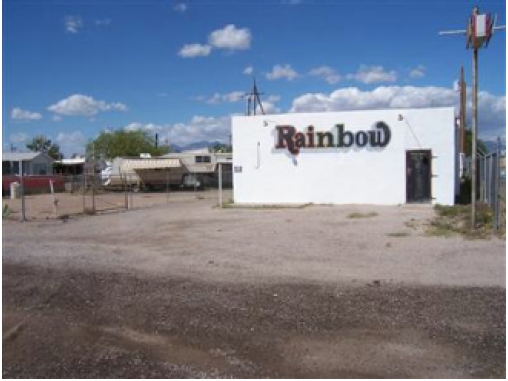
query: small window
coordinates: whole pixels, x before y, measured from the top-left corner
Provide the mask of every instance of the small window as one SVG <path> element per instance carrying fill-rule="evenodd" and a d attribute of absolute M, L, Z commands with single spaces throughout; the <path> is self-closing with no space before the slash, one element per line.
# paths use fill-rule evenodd
<path fill-rule="evenodd" d="M 196 156 L 195 158 L 195 162 L 198 163 L 210 163 L 211 161 L 211 157 L 209 156 Z"/>

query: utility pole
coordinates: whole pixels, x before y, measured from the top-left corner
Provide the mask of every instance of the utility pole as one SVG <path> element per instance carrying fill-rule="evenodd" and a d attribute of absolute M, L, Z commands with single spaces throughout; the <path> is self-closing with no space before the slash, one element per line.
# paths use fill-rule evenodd
<path fill-rule="evenodd" d="M 474 47 L 473 52 L 472 72 L 473 78 L 472 103 L 472 151 L 471 174 L 471 229 L 476 229 L 477 197 L 477 149 L 478 127 L 478 112 L 477 108 L 478 104 L 478 49 Z"/>
<path fill-rule="evenodd" d="M 497 14 L 492 18 L 490 14 L 479 14 L 479 7 L 475 7 L 469 19 L 466 30 L 459 30 L 445 31 L 438 33 L 441 35 L 466 35 L 466 48 L 473 50 L 472 74 L 473 78 L 472 111 L 472 146 L 471 179 L 471 229 L 476 229 L 476 218 L 477 172 L 477 147 L 478 125 L 478 48 L 487 47 L 494 32 L 506 28 L 506 26 L 496 26 Z"/>

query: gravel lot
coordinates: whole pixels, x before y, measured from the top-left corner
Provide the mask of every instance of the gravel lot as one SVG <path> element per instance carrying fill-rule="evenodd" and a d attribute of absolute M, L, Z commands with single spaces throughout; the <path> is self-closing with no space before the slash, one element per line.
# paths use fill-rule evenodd
<path fill-rule="evenodd" d="M 309 377 L 313 378 L 374 377 L 505 377 L 505 241 L 499 239 L 468 241 L 458 237 L 442 238 L 424 236 L 424 225 L 434 214 L 429 206 L 380 207 L 376 206 L 312 206 L 288 209 L 216 209 L 212 199 L 181 198 L 148 209 L 63 220 L 3 221 L 3 377 Z"/>

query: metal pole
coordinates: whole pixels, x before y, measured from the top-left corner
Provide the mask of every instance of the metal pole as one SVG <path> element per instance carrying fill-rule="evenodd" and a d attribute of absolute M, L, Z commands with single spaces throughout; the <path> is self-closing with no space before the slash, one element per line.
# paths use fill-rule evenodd
<path fill-rule="evenodd" d="M 477 144 L 478 122 L 477 95 L 478 97 L 478 49 L 473 49 L 473 87 L 472 100 L 473 98 L 472 106 L 473 110 L 472 127 L 472 152 L 471 175 L 472 186 L 471 189 L 471 229 L 476 229 L 476 213 L 477 177 Z"/>
<path fill-rule="evenodd" d="M 223 204 L 222 195 L 222 164 L 220 163 L 218 163 L 219 169 L 218 173 L 219 191 L 219 206 L 221 209 Z"/>

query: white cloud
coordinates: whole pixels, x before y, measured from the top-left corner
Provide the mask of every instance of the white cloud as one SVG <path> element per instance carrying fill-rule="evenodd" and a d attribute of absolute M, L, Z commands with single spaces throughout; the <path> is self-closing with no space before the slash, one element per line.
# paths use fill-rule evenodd
<path fill-rule="evenodd" d="M 148 131 L 152 133 L 158 132 L 161 141 L 169 140 L 171 144 L 174 144 L 182 146 L 190 143 L 202 141 L 212 141 L 228 142 L 231 131 L 230 116 L 218 117 L 208 117 L 197 115 L 191 118 L 191 120 L 185 123 L 167 124 L 154 124 L 150 123 L 146 124 L 135 122 L 124 127 L 124 129 L 129 131 L 138 130 Z"/>
<path fill-rule="evenodd" d="M 223 95 L 223 99 L 228 102 L 237 102 L 241 100 L 244 96 L 244 92 L 240 91 L 235 91 Z"/>
<path fill-rule="evenodd" d="M 499 136 L 505 139 L 506 133 L 506 96 L 496 96 L 484 91 L 480 91 L 478 94 L 478 106 L 479 120 L 478 120 L 480 135 L 488 140 L 493 140 Z M 471 110 L 472 105 L 469 103 L 469 110 Z"/>
<path fill-rule="evenodd" d="M 244 75 L 252 75 L 254 71 L 254 68 L 251 66 L 249 66 L 245 68 L 243 72 Z"/>
<path fill-rule="evenodd" d="M 417 67 L 411 70 L 409 74 L 410 78 L 416 79 L 423 78 L 425 75 L 425 70 L 426 70 L 425 66 L 421 65 L 418 65 Z"/>
<path fill-rule="evenodd" d="M 231 131 L 230 116 L 220 117 L 214 117 L 194 116 L 189 123 L 180 123 L 171 126 L 171 131 L 170 135 L 171 143 L 181 145 L 185 145 L 192 142 L 205 141 L 213 141 L 228 142 Z"/>
<path fill-rule="evenodd" d="M 123 128 L 127 131 L 133 131 L 142 130 L 152 132 L 161 132 L 167 129 L 167 126 L 163 125 L 160 125 L 151 123 L 145 124 L 138 122 L 133 122 Z"/>
<path fill-rule="evenodd" d="M 273 114 L 280 113 L 281 111 L 281 109 L 279 107 L 275 106 L 273 102 L 267 101 L 262 101 L 263 109 L 266 115 L 267 114 Z"/>
<path fill-rule="evenodd" d="M 216 105 L 221 103 L 222 99 L 222 98 L 221 94 L 217 93 L 216 92 L 213 96 L 205 100 L 207 101 L 204 101 L 208 104 Z"/>
<path fill-rule="evenodd" d="M 11 119 L 15 120 L 26 121 L 40 120 L 43 117 L 40 113 L 28 111 L 29 110 L 23 110 L 18 107 L 16 107 L 12 109 L 11 114 Z"/>
<path fill-rule="evenodd" d="M 193 100 L 198 101 L 204 102 L 208 104 L 216 105 L 225 102 L 229 102 L 231 103 L 241 101 L 245 95 L 243 91 L 234 91 L 232 92 L 223 94 L 219 93 L 215 93 L 210 97 L 206 97 L 201 95 L 192 98 Z"/>
<path fill-rule="evenodd" d="M 104 19 L 99 19 L 95 20 L 95 24 L 98 26 L 109 26 L 111 24 L 112 20 L 108 18 Z"/>
<path fill-rule="evenodd" d="M 202 57 L 210 55 L 212 49 L 211 46 L 207 45 L 195 44 L 185 44 L 178 53 L 179 56 L 183 58 L 189 58 Z"/>
<path fill-rule="evenodd" d="M 323 93 L 308 93 L 294 99 L 290 112 L 319 112 L 353 110 L 401 108 L 414 108 L 447 106 L 458 107 L 459 97 L 458 93 L 451 88 L 438 87 L 390 86 L 382 86 L 370 91 L 362 91 L 355 87 L 345 88 L 334 91 L 329 94 Z M 491 138 L 498 135 L 505 135 L 506 127 L 506 97 L 493 95 L 487 92 L 479 92 L 479 123 L 481 136 Z"/>
<path fill-rule="evenodd" d="M 195 101 L 202 102 L 206 101 L 206 96 L 202 95 L 197 95 L 199 96 L 194 96 L 189 98 L 190 100 Z"/>
<path fill-rule="evenodd" d="M 91 117 L 101 111 L 126 111 L 127 107 L 122 103 L 107 103 L 104 101 L 96 100 L 89 96 L 79 94 L 75 94 L 61 100 L 55 104 L 48 107 L 48 110 L 57 114 L 61 115 L 74 116 L 78 115 Z"/>
<path fill-rule="evenodd" d="M 57 134 L 56 141 L 60 147 L 60 151 L 66 156 L 69 156 L 75 153 L 81 154 L 85 152 L 85 148 L 87 141 L 87 139 L 81 131 L 77 130 L 72 132 L 61 132 Z"/>
<path fill-rule="evenodd" d="M 66 16 L 64 20 L 65 30 L 69 33 L 77 34 L 79 31 L 83 26 L 83 22 L 80 16 Z"/>
<path fill-rule="evenodd" d="M 269 95 L 266 99 L 267 102 L 275 103 L 279 101 L 280 101 L 281 97 L 282 96 L 276 95 Z"/>
<path fill-rule="evenodd" d="M 208 40 L 210 45 L 216 48 L 220 49 L 237 50 L 246 50 L 250 48 L 251 40 L 251 33 L 249 29 L 245 28 L 241 29 L 237 29 L 234 24 L 230 24 L 221 29 L 216 30 L 209 34 Z"/>
<path fill-rule="evenodd" d="M 26 142 L 29 140 L 29 136 L 25 133 L 21 132 L 17 132 L 17 133 L 10 134 L 9 139 L 10 142 L 15 143 L 21 143 Z"/>
<path fill-rule="evenodd" d="M 323 66 L 316 68 L 313 69 L 308 73 L 312 76 L 320 77 L 330 84 L 334 84 L 338 83 L 341 79 L 340 75 L 332 68 L 327 66 Z"/>
<path fill-rule="evenodd" d="M 62 117 L 58 115 L 54 115 L 52 118 L 53 121 L 58 122 L 62 121 L 63 119 Z"/>
<path fill-rule="evenodd" d="M 285 79 L 289 81 L 291 81 L 298 77 L 300 75 L 288 64 L 284 64 L 286 65 L 275 65 L 272 70 L 272 71 L 266 74 L 266 78 L 269 80 L 275 80 L 284 78 Z"/>
<path fill-rule="evenodd" d="M 142 129 L 144 125 L 141 123 L 137 122 L 133 122 L 123 128 L 127 131 L 136 131 Z"/>
<path fill-rule="evenodd" d="M 178 12 L 182 13 L 186 11 L 188 7 L 185 3 L 178 3 L 172 8 L 177 12 Z"/>
<path fill-rule="evenodd" d="M 281 98 L 279 95 L 270 95 L 264 99 L 261 99 L 261 101 L 265 114 L 271 114 L 280 113 L 281 109 L 274 104 L 278 102 L 279 102 Z M 260 109 L 256 107 L 256 113 L 261 113 Z"/>
<path fill-rule="evenodd" d="M 370 84 L 382 82 L 395 82 L 397 79 L 397 72 L 393 71 L 386 72 L 382 66 L 371 66 L 361 65 L 357 73 L 353 74 L 349 74 L 345 77 L 349 80 L 354 80 L 366 84 Z"/>

